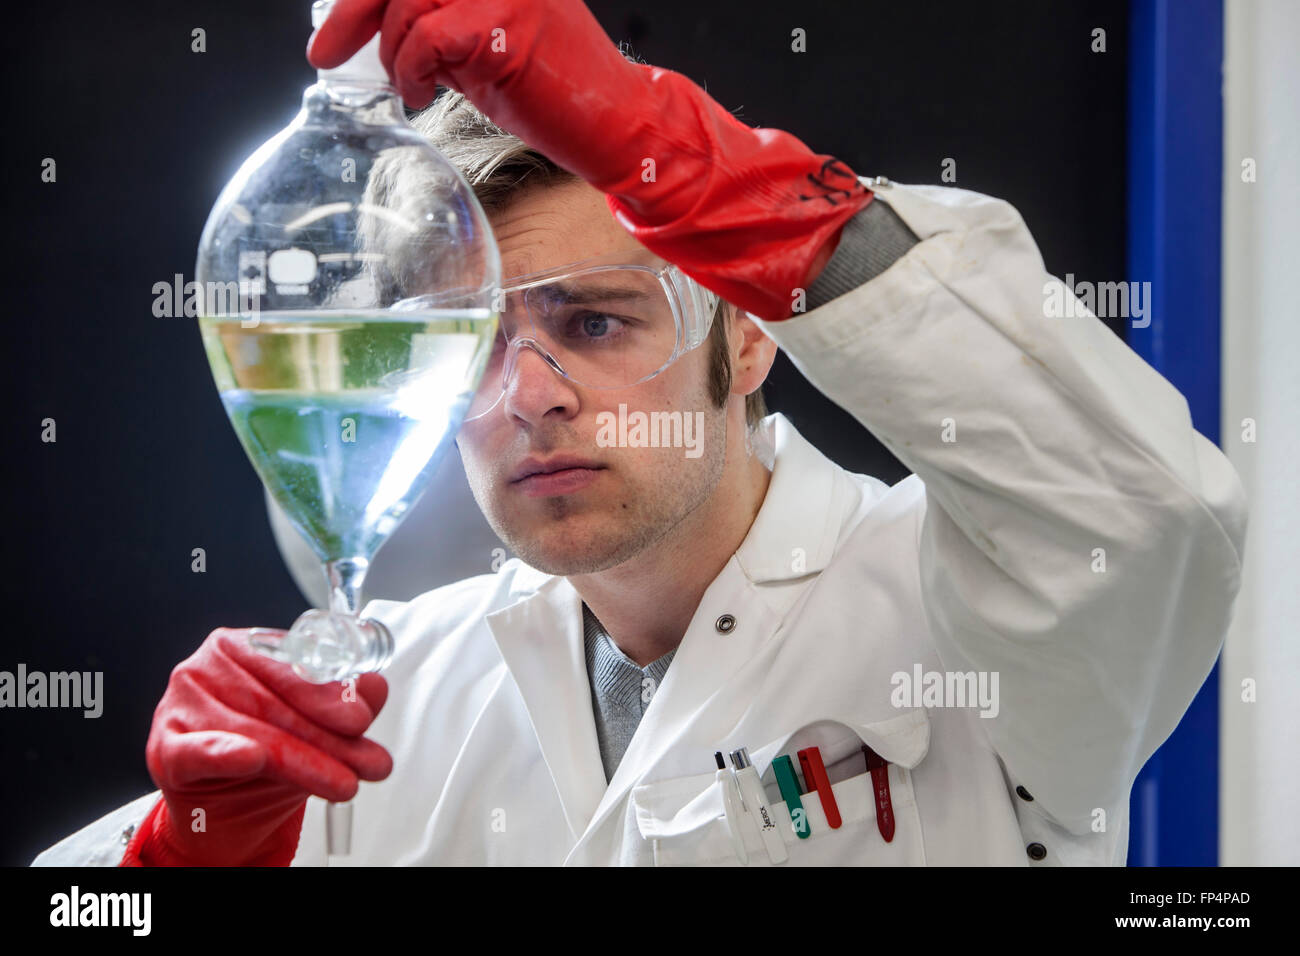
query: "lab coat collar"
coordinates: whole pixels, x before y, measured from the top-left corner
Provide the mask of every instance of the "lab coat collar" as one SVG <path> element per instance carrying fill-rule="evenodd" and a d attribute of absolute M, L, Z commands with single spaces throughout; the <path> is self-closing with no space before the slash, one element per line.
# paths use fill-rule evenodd
<path fill-rule="evenodd" d="M 748 580 L 756 584 L 780 582 L 823 571 L 832 556 L 847 509 L 856 506 L 860 494 L 835 464 L 801 436 L 785 416 L 777 412 L 762 420 L 753 439 L 755 452 L 773 470 L 767 494 L 748 533 L 735 555 Z"/>

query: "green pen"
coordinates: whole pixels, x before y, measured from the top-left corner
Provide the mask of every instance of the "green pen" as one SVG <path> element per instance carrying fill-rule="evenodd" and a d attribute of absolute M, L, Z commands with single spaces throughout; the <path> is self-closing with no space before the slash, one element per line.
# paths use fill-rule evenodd
<path fill-rule="evenodd" d="M 810 826 L 800 798 L 800 787 L 791 758 L 787 755 L 779 755 L 774 760 L 772 766 L 780 791 L 790 813 L 796 835 L 803 840 L 810 835 Z"/>

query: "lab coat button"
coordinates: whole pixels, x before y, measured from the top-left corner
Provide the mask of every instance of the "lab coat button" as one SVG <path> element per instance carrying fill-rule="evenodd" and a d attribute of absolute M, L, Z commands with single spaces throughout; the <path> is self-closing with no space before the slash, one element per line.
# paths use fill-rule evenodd
<path fill-rule="evenodd" d="M 121 841 L 123 845 L 129 845 L 132 836 L 135 828 L 135 824 L 130 824 L 121 832 Z"/>
<path fill-rule="evenodd" d="M 730 614 L 723 614 L 715 621 L 715 629 L 720 633 L 725 635 L 729 633 L 735 628 L 736 620 L 734 616 Z"/>
<path fill-rule="evenodd" d="M 1028 802 L 1034 799 L 1030 793 L 1021 785 L 1016 786 L 1016 792 L 1019 797 Z"/>
<path fill-rule="evenodd" d="M 1046 847 L 1040 843 L 1035 842 L 1027 845 L 1027 852 L 1030 858 L 1036 861 L 1044 859 L 1047 854 Z"/>

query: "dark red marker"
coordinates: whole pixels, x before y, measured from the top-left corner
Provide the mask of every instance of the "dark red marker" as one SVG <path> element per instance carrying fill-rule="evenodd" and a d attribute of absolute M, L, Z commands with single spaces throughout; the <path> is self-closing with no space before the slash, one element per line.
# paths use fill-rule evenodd
<path fill-rule="evenodd" d="M 892 808 L 888 775 L 888 763 L 864 743 L 862 750 L 866 759 L 867 768 L 871 773 L 875 798 L 876 816 L 879 831 L 886 842 L 891 842 L 895 832 L 895 824 Z"/>

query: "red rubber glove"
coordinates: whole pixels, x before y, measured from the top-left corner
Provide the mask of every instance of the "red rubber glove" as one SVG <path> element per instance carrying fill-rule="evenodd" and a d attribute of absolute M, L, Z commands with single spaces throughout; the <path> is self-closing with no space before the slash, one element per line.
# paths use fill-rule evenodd
<path fill-rule="evenodd" d="M 627 61 L 580 0 L 337 0 L 330 15 L 313 36 L 307 56 L 316 68 L 338 67 L 380 30 L 380 58 L 407 105 L 419 108 L 431 101 L 439 84 L 457 89 L 493 121 L 606 194 L 613 214 L 639 242 L 724 298 L 764 320 L 789 318 L 799 288 L 805 290 L 829 259 L 844 223 L 873 198 L 844 162 L 811 151 L 792 135 L 778 130 L 748 128 L 681 73 Z"/>
<path fill-rule="evenodd" d="M 392 771 L 392 758 L 382 746 L 361 737 L 385 703 L 388 691 L 386 680 L 376 673 L 359 676 L 354 701 L 345 701 L 342 682 L 315 685 L 300 679 L 288 665 L 273 660 L 248 647 L 246 630 L 215 630 L 192 656 L 176 666 L 156 711 L 145 751 L 150 774 L 164 795 L 131 840 L 120 866 L 288 866 L 296 852 L 308 794 L 339 802 L 353 798 L 360 780 L 382 780 Z M 204 828 L 196 833 L 197 809 L 203 809 Z"/>

